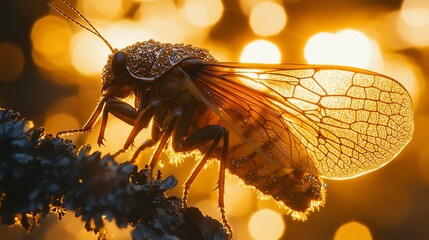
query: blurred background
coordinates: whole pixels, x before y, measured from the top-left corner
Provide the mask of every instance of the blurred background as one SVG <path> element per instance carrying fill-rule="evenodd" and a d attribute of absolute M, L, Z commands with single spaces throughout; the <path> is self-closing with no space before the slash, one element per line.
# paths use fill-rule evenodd
<path fill-rule="evenodd" d="M 429 0 L 282 0 L 113 0 L 107 1 L 85 0 L 69 1 L 80 10 L 115 48 L 122 48 L 135 42 L 152 38 L 161 42 L 187 43 L 208 49 L 220 61 L 235 61 L 269 63 L 287 62 L 294 63 L 319 63 L 354 66 L 379 72 L 397 79 L 408 89 L 413 99 L 415 115 L 415 137 L 395 160 L 379 170 L 355 179 L 343 181 L 327 181 L 327 202 L 320 210 L 311 214 L 306 222 L 293 221 L 273 200 L 260 200 L 252 189 L 241 186 L 239 180 L 231 176 L 227 177 L 226 198 L 226 213 L 235 232 L 236 239 L 429 239 L 429 143 L 426 139 L 429 134 L 429 101 L 424 99 L 429 71 Z M 82 127 L 96 105 L 101 87 L 100 74 L 110 49 L 99 39 L 47 7 L 48 0 L 5 0 L 0 2 L 0 107 L 12 109 L 35 121 L 35 126 L 43 126 L 48 133 Z M 64 239 L 96 239 L 94 235 L 85 231 L 81 221 L 69 213 L 60 222 L 52 215 L 47 218 L 30 234 L 20 228 L 0 226 L 0 239 L 57 239 L 59 235 Z M 204 214 L 220 218 L 217 206 L 217 191 L 210 191 L 216 187 L 218 162 L 204 170 L 191 189 L 189 205 L 199 207 Z M 111 116 L 108 123 L 105 147 L 98 148 L 96 141 L 99 125 L 91 133 L 70 137 L 79 145 L 87 143 L 104 153 L 115 152 L 122 146 L 131 128 Z M 196 162 L 192 157 L 185 157 L 180 164 L 170 164 L 166 154 L 161 157 L 164 177 L 173 173 L 183 184 Z M 112 222 L 109 226 L 109 239 L 128 239 L 130 229 L 118 229 Z M 59 1 L 50 1 L 76 19 L 81 20 Z M 131 150 L 120 156 L 120 160 L 126 161 L 132 154 Z M 181 196 L 181 188 L 177 187 L 168 194 Z M 149 134 L 141 133 L 135 143 L 143 141 Z"/>

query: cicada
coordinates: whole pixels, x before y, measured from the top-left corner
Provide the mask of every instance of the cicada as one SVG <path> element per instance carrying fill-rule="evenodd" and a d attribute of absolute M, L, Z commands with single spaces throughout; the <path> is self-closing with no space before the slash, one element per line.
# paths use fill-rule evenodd
<path fill-rule="evenodd" d="M 251 186 L 264 195 L 270 196 L 281 205 L 295 218 L 304 219 L 308 213 L 325 203 L 325 190 L 323 179 L 346 179 L 356 177 L 375 170 L 391 161 L 413 137 L 413 109 L 410 95 L 400 83 L 389 77 L 373 72 L 356 68 L 320 65 L 274 64 L 253 64 L 218 62 L 207 50 L 189 45 L 162 43 L 152 40 L 139 42 L 121 49 L 113 49 L 95 28 L 73 6 L 62 0 L 90 25 L 90 30 L 53 6 L 57 11 L 102 39 L 112 51 L 102 72 L 102 88 L 101 99 L 87 123 L 80 129 L 59 132 L 58 135 L 87 132 L 92 129 L 101 116 L 101 126 L 97 143 L 102 144 L 109 113 L 133 127 L 123 147 L 118 153 L 125 151 L 131 146 L 138 133 L 147 128 L 152 121 L 151 138 L 144 141 L 135 152 L 132 161 L 136 159 L 141 151 L 149 147 L 156 147 L 150 162 L 150 169 L 155 168 L 160 155 L 170 141 L 174 152 L 200 151 L 203 155 L 184 185 L 183 202 L 185 207 L 190 187 L 209 159 L 214 158 L 220 161 L 218 185 L 219 196 L 218 203 L 225 226 L 232 231 L 226 219 L 224 207 L 225 177 L 227 171 L 237 176 L 247 185 Z M 122 101 L 131 95 L 135 98 L 134 106 Z"/>

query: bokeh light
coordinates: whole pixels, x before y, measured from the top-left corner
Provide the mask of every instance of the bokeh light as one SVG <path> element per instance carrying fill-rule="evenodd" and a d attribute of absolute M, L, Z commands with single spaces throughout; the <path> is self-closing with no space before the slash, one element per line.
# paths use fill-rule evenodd
<path fill-rule="evenodd" d="M 183 9 L 189 21 L 193 24 L 198 26 L 205 27 L 215 24 L 221 17 L 223 13 L 223 6 L 222 1 L 218 0 L 185 0 Z"/>
<path fill-rule="evenodd" d="M 429 225 L 424 221 L 428 211 L 423 203 L 428 197 L 426 189 L 429 185 L 429 145 L 424 141 L 429 133 L 425 128 L 429 120 L 428 101 L 423 97 L 427 90 L 429 50 L 429 0 L 403 0 L 400 6 L 397 1 L 334 1 L 328 8 L 313 0 L 241 0 L 237 1 L 203 0 L 117 0 L 108 1 L 76 0 L 71 1 L 110 43 L 115 48 L 120 49 L 136 42 L 152 39 L 162 42 L 190 44 L 207 49 L 221 62 L 236 61 L 251 63 L 276 63 L 285 62 L 355 66 L 375 71 L 393 78 L 402 83 L 412 96 L 416 119 L 416 132 L 413 140 L 392 163 L 376 172 L 348 181 L 328 182 L 328 202 L 320 211 L 311 214 L 307 222 L 297 222 L 287 219 L 287 233 L 280 215 L 285 214 L 273 199 L 259 200 L 253 188 L 243 187 L 237 178 L 228 176 L 226 180 L 225 209 L 237 239 L 261 238 L 266 239 L 332 239 L 337 227 L 336 240 L 345 234 L 346 239 L 353 239 L 355 228 L 364 233 L 360 239 L 371 239 L 371 235 L 388 239 L 396 238 L 401 229 L 409 229 L 407 236 L 419 236 Z M 1 107 L 10 107 L 35 120 L 35 125 L 45 127 L 47 133 L 82 127 L 93 110 L 100 93 L 100 74 L 110 51 L 100 39 L 52 10 L 48 10 L 46 4 L 35 0 L 33 8 L 11 12 L 12 16 L 20 16 L 5 25 L 12 27 L 3 33 L 7 38 L 0 43 L 0 75 Z M 189 197 L 189 206 L 198 207 L 206 214 L 220 220 L 216 187 L 219 163 L 215 160 L 211 167 L 204 169 L 193 185 Z M 113 153 L 120 149 L 132 128 L 110 114 L 107 126 L 105 146 L 98 147 L 97 140 L 100 125 L 99 121 L 90 133 L 68 136 L 78 145 L 91 144 L 93 150 L 100 150 L 102 154 Z M 51 239 L 64 232 L 66 239 L 86 239 L 95 237 L 93 233 L 85 233 L 82 221 L 73 217 L 73 213 L 68 213 L 62 221 L 45 221 L 24 239 Z M 179 186 L 166 194 L 181 197 L 183 184 L 199 159 L 189 156 L 180 164 L 169 164 L 167 154 L 163 154 L 159 162 L 164 163 L 163 176 L 174 175 L 179 181 Z M 119 161 L 129 160 L 138 145 L 150 136 L 150 129 L 141 132 L 135 141 L 135 146 L 118 157 Z M 58 0 L 51 0 L 55 5 L 86 26 L 85 22 Z M 140 167 L 147 163 L 154 149 L 147 149 L 138 162 Z M 267 220 L 259 220 L 258 209 L 270 216 Z M 351 222 L 345 223 L 345 219 L 364 219 L 366 223 Z M 124 229 L 123 239 L 129 238 L 129 229 Z M 257 226 L 249 227 L 251 217 Z M 277 236 L 266 236 L 277 230 Z M 30 33 L 24 26 L 32 26 Z M 43 229 L 44 223 L 52 226 Z M 9 4 L 15 8 L 21 4 Z M 113 239 L 121 236 L 115 233 Z"/>
<path fill-rule="evenodd" d="M 158 0 L 154 1 L 142 1 L 141 5 L 137 10 L 136 15 L 138 19 L 146 19 L 154 17 L 158 17 L 164 19 L 169 19 L 176 16 L 177 14 L 177 7 L 173 0 Z"/>
<path fill-rule="evenodd" d="M 54 114 L 50 115 L 48 119 L 47 118 L 43 125 L 45 129 L 46 133 L 56 134 L 57 132 L 65 130 L 63 126 L 67 126 L 70 129 L 76 129 L 81 127 L 75 117 L 71 115 L 63 113 L 59 113 L 54 115 Z M 78 136 L 77 135 L 74 135 L 67 137 L 73 140 L 76 140 Z M 61 122 L 61 125 L 57 124 Z"/>
<path fill-rule="evenodd" d="M 83 29 L 82 31 L 74 35 L 72 41 L 71 45 L 72 59 L 72 64 L 75 69 L 81 73 L 87 75 L 100 75 L 100 73 L 107 60 L 107 56 L 111 53 L 110 51 L 99 38 L 90 33 Z"/>
<path fill-rule="evenodd" d="M 240 7 L 242 12 L 246 14 L 246 15 L 250 15 L 252 11 L 255 6 L 261 3 L 267 2 L 271 2 L 280 4 L 283 1 L 277 0 L 239 0 Z"/>
<path fill-rule="evenodd" d="M 413 0 L 405 0 L 402 4 L 399 17 L 397 21 L 397 27 L 400 34 L 402 38 L 410 44 L 417 47 L 422 47 L 429 46 L 429 31 L 426 30 L 429 28 L 429 1 Z"/>
<path fill-rule="evenodd" d="M 8 43 L 0 43 L 0 82 L 8 82 L 17 79 L 22 72 L 25 63 L 23 55 L 21 49 L 12 44 Z"/>
<path fill-rule="evenodd" d="M 281 54 L 279 49 L 274 43 L 264 40 L 257 40 L 247 44 L 243 49 L 240 58 L 240 62 L 251 63 L 280 63 L 281 58 Z"/>
<path fill-rule="evenodd" d="M 45 16 L 36 21 L 33 26 L 31 33 L 31 38 L 33 46 L 33 57 L 36 63 L 40 66 L 49 69 L 51 69 L 65 65 L 69 62 L 69 47 L 72 36 L 72 32 L 67 22 L 67 20 L 61 17 L 53 16 Z"/>
<path fill-rule="evenodd" d="M 334 237 L 334 240 L 372 240 L 372 236 L 368 228 L 364 225 L 360 223 L 355 221 L 351 221 L 340 226 L 337 230 Z"/>
<path fill-rule="evenodd" d="M 189 22 L 186 17 L 179 14 L 179 10 L 175 3 L 171 0 L 162 0 L 158 1 L 143 1 L 137 10 L 136 15 L 137 25 L 133 28 L 141 30 L 137 37 L 139 38 L 136 42 L 151 38 L 163 42 L 168 42 L 172 43 L 179 42 L 184 42 L 186 33 L 197 27 Z M 164 29 L 170 29 L 167 31 Z"/>
<path fill-rule="evenodd" d="M 283 234 L 285 230 L 285 224 L 280 214 L 270 209 L 262 209 L 252 214 L 248 224 L 249 232 L 253 239 L 269 240 L 274 239 L 279 239 Z"/>
<path fill-rule="evenodd" d="M 271 2 L 263 2 L 258 4 L 252 9 L 249 20 L 250 25 L 254 33 L 261 36 L 268 36 L 277 34 L 285 27 L 287 19 L 286 13 L 283 7 L 279 4 Z"/>
<path fill-rule="evenodd" d="M 115 0 L 103 1 L 103 4 L 99 4 L 99 2 L 98 1 L 88 0 L 81 0 L 79 1 L 78 2 L 78 9 L 82 9 L 82 12 L 84 12 L 86 18 L 94 20 L 95 19 L 114 20 L 118 19 L 122 14 L 124 9 L 123 8 L 123 1 L 121 0 Z"/>
<path fill-rule="evenodd" d="M 381 65 L 381 59 L 374 58 L 374 56 L 380 56 L 378 45 L 373 42 L 364 34 L 358 31 L 350 29 L 346 29 L 334 34 L 334 33 L 323 32 L 313 35 L 307 42 L 304 53 L 306 59 L 308 63 L 317 64 L 330 64 L 356 67 L 363 68 L 368 68 L 373 65 L 377 66 Z M 378 63 L 373 61 L 378 60 Z"/>
<path fill-rule="evenodd" d="M 218 204 L 217 198 L 209 198 L 211 199 L 206 199 L 199 201 L 195 203 L 195 207 L 199 208 L 202 212 L 205 215 L 212 216 L 217 219 L 220 220 L 221 220 L 219 213 Z"/>
<path fill-rule="evenodd" d="M 240 180 L 236 177 L 228 177 L 226 183 L 226 188 L 225 201 L 228 205 L 228 215 L 232 216 L 237 217 L 241 216 L 249 212 L 253 212 L 251 208 L 255 198 L 255 194 L 253 192 L 251 188 L 244 187 Z"/>
<path fill-rule="evenodd" d="M 414 107 L 417 108 L 421 99 L 423 93 L 426 86 L 426 82 L 420 69 L 408 58 L 401 55 L 395 54 L 397 55 L 390 55 L 386 56 L 385 60 L 385 64 L 384 68 L 382 72 L 387 75 L 395 79 L 404 85 L 404 86 L 410 94 L 412 98 Z"/>

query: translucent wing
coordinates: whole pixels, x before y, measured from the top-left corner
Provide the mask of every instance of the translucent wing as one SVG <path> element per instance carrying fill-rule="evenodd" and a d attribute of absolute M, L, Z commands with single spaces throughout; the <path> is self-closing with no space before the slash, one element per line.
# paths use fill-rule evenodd
<path fill-rule="evenodd" d="M 255 150 L 283 168 L 292 168 L 319 175 L 326 178 L 339 179 L 355 177 L 377 169 L 392 160 L 411 139 L 413 131 L 413 110 L 410 96 L 402 85 L 389 77 L 361 69 L 343 67 L 306 65 L 271 65 L 228 63 L 210 63 L 191 60 L 182 63 L 183 70 L 190 76 L 189 85 L 194 94 L 209 106 L 241 139 Z"/>

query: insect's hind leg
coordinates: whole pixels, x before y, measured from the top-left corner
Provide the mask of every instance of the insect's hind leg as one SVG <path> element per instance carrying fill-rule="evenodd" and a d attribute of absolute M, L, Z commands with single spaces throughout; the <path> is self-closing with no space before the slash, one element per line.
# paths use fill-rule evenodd
<path fill-rule="evenodd" d="M 186 181 L 183 194 L 183 206 L 187 208 L 187 199 L 190 188 L 192 184 L 220 142 L 223 138 L 222 156 L 221 154 L 218 188 L 219 194 L 218 203 L 224 224 L 231 236 L 232 236 L 232 229 L 226 218 L 224 207 L 225 207 L 224 202 L 225 183 L 226 163 L 229 144 L 229 132 L 224 127 L 217 125 L 211 125 L 196 131 L 184 139 L 183 138 L 184 130 L 179 132 L 183 134 L 176 134 L 173 140 L 173 148 L 176 152 L 193 150 L 202 145 L 212 141 L 206 152 L 205 152 L 203 157 Z"/>

